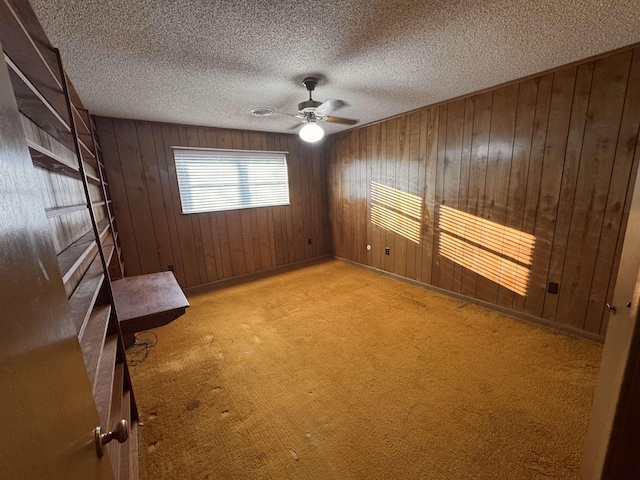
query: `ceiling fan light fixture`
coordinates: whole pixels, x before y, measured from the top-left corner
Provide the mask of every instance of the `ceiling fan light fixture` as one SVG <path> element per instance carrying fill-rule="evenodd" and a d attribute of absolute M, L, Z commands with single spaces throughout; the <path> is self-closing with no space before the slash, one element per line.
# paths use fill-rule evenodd
<path fill-rule="evenodd" d="M 312 143 L 316 142 L 320 140 L 324 137 L 325 133 L 323 129 L 315 122 L 308 122 L 300 129 L 299 134 L 300 138 L 304 141 Z"/>

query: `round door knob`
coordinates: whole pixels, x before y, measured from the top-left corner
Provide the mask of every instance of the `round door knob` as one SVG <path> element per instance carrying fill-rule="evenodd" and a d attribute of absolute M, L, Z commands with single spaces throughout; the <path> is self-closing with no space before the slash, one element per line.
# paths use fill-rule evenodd
<path fill-rule="evenodd" d="M 130 430 L 128 421 L 126 419 L 122 419 L 117 425 L 115 429 L 107 433 L 103 433 L 101 425 L 95 428 L 95 438 L 96 448 L 99 458 L 104 455 L 104 446 L 115 439 L 120 443 L 124 442 L 128 439 Z"/>

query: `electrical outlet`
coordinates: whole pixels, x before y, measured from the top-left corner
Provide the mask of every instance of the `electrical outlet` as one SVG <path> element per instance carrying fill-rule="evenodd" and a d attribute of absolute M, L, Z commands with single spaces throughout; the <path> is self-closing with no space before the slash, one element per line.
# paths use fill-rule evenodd
<path fill-rule="evenodd" d="M 559 284 L 554 282 L 549 282 L 548 285 L 548 293 L 552 294 L 557 295 L 559 290 Z"/>
<path fill-rule="evenodd" d="M 388 247 L 385 248 L 385 253 L 386 255 L 390 255 L 390 248 Z"/>

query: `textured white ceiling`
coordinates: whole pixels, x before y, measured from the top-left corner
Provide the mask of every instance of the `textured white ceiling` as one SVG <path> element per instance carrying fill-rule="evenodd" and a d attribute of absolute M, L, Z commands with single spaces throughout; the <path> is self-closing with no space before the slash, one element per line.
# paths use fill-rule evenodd
<path fill-rule="evenodd" d="M 277 132 L 286 132 L 296 122 L 287 116 L 256 118 L 247 113 L 252 107 L 268 107 L 295 114 L 297 103 L 307 98 L 300 80 L 314 72 L 325 78 L 315 91 L 314 100 L 341 99 L 350 104 L 336 114 L 360 120 L 364 124 L 640 41 L 640 0 L 467 0 L 395 1 L 374 0 L 280 1 L 143 0 L 29 0 L 53 44 L 61 50 L 67 70 L 86 106 L 96 115 Z M 325 124 L 328 133 L 344 130 L 346 126 Z"/>

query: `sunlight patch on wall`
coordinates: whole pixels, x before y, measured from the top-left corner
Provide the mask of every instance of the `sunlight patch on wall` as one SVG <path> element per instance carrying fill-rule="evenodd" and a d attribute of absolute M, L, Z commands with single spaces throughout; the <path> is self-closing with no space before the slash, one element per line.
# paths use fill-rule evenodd
<path fill-rule="evenodd" d="M 527 294 L 535 237 L 520 231 L 458 210 L 442 204 L 439 210 L 440 244 L 439 251 L 441 255 L 470 270 L 522 296 Z"/>
<path fill-rule="evenodd" d="M 421 240 L 422 210 L 422 198 L 376 182 L 371 182 L 371 222 L 380 227 L 394 232 L 414 242 L 419 244 Z"/>

